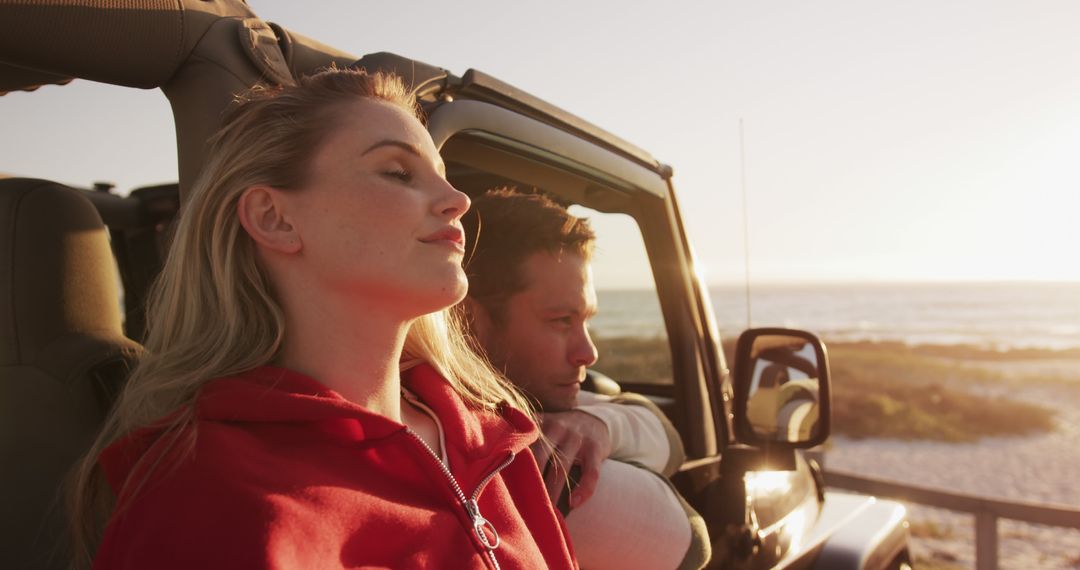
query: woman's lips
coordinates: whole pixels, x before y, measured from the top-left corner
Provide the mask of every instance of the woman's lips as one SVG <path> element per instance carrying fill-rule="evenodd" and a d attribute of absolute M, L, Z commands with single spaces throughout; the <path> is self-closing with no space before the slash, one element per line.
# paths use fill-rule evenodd
<path fill-rule="evenodd" d="M 419 239 L 421 242 L 429 244 L 442 245 L 452 248 L 461 253 L 465 252 L 465 241 L 463 231 L 459 228 L 453 226 L 449 226 Z"/>

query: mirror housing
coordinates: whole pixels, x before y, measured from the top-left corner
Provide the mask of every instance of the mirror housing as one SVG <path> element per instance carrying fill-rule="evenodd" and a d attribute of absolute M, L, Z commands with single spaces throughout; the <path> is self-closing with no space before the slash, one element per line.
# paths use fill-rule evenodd
<path fill-rule="evenodd" d="M 801 330 L 778 328 L 756 328 L 744 331 L 738 339 L 735 355 L 734 384 L 735 398 L 734 421 L 736 438 L 740 443 L 766 447 L 775 446 L 795 448 L 807 448 L 819 445 L 827 439 L 830 432 L 830 381 L 827 354 L 823 342 L 813 333 Z"/>

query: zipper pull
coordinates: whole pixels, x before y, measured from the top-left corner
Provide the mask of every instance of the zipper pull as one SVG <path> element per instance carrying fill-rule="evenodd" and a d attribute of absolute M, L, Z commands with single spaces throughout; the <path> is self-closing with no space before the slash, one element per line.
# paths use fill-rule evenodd
<path fill-rule="evenodd" d="M 493 524 L 483 517 L 480 512 L 479 507 L 476 501 L 472 499 L 467 499 L 464 504 L 465 508 L 473 522 L 473 530 L 479 541 L 489 550 L 494 550 L 498 548 L 501 542 L 500 538 Z M 494 538 L 494 543 L 491 542 L 485 529 L 489 529 Z"/>

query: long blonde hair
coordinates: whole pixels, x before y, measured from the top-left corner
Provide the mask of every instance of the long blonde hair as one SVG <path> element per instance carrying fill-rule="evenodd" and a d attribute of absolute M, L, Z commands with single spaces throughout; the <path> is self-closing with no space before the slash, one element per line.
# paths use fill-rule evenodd
<path fill-rule="evenodd" d="M 398 76 L 354 70 L 330 69 L 302 79 L 297 86 L 279 87 L 258 86 L 238 97 L 221 130 L 212 138 L 210 156 L 180 215 L 171 247 L 148 303 L 145 354 L 132 373 L 95 442 L 74 472 L 70 495 L 76 565 L 88 565 L 114 502 L 97 463 L 104 448 L 121 437 L 146 426 L 161 428 L 157 441 L 174 455 L 191 450 L 196 435 L 193 404 L 202 386 L 212 379 L 232 375 L 270 363 L 280 350 L 285 331 L 284 314 L 265 275 L 256 262 L 254 244 L 237 220 L 237 203 L 244 190 L 257 184 L 288 190 L 303 188 L 314 153 L 333 130 L 342 107 L 364 97 L 389 102 L 420 118 L 417 103 Z M 459 317 L 446 310 L 419 318 L 409 329 L 402 357 L 402 369 L 422 361 L 435 366 L 470 406 L 492 410 L 503 402 L 528 411 L 528 405 L 519 393 L 468 347 Z M 127 498 L 139 489 L 140 481 L 126 481 L 116 496 Z M 154 465 L 138 470 L 143 475 Z"/>

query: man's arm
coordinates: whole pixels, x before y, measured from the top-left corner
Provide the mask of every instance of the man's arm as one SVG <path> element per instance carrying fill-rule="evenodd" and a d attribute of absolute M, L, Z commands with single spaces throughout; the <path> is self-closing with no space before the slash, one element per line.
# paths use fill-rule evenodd
<path fill-rule="evenodd" d="M 636 394 L 624 393 L 613 397 L 582 391 L 579 396 L 579 406 L 574 410 L 587 413 L 599 419 L 607 426 L 610 440 L 610 458 L 643 465 L 648 469 L 667 476 L 674 474 L 685 459 L 685 452 L 678 433 L 662 411 L 645 397 Z"/>
<path fill-rule="evenodd" d="M 579 506 L 591 497 L 599 480 L 601 462 L 609 458 L 641 465 L 665 476 L 672 475 L 686 458 L 680 437 L 674 427 L 659 408 L 642 396 L 628 393 L 611 396 L 582 391 L 578 398 L 580 405 L 571 411 L 541 414 L 542 430 L 551 446 L 539 441 L 533 448 L 544 475 L 551 501 L 557 503 L 565 489 L 571 466 L 577 463 L 581 468 L 581 474 L 569 503 L 571 507 Z"/>
<path fill-rule="evenodd" d="M 589 501 L 571 511 L 566 520 L 577 558 L 582 569 L 599 568 L 650 569 L 701 568 L 708 562 L 711 548 L 704 520 L 678 496 L 667 480 L 644 468 L 608 459 L 601 464 L 600 484 Z"/>
<path fill-rule="evenodd" d="M 607 459 L 611 451 L 611 442 L 608 429 L 604 422 L 590 414 L 575 409 L 565 412 L 540 414 L 541 426 L 544 437 L 533 444 L 533 452 L 543 475 L 548 493 L 553 504 L 560 505 L 560 500 L 569 487 L 573 487 L 573 492 L 567 501 L 571 508 L 576 507 L 589 499 L 593 493 L 599 480 L 601 463 Z M 571 470 L 574 465 L 580 466 L 580 472 L 571 486 Z"/>

